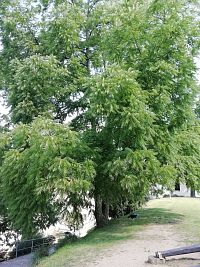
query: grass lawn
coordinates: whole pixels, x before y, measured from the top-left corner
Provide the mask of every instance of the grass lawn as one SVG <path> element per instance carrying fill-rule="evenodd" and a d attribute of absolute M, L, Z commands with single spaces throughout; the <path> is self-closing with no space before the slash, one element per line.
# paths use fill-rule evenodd
<path fill-rule="evenodd" d="M 183 239 L 186 243 L 195 242 L 200 242 L 200 198 L 173 198 L 171 199 L 167 198 L 163 198 L 165 199 L 161 199 L 149 202 L 147 207 L 151 209 L 156 209 L 160 207 L 166 211 L 169 211 L 178 215 L 181 220 L 175 226 L 180 233 L 182 233 Z"/>
<path fill-rule="evenodd" d="M 134 239 L 134 234 L 143 229 L 144 226 L 151 224 L 174 224 L 174 225 L 180 233 L 184 241 L 189 243 L 193 241 L 198 242 L 200 241 L 200 199 L 184 198 L 163 198 L 165 199 L 152 200 L 142 209 L 138 212 L 139 218 L 135 220 L 128 219 L 126 217 L 110 221 L 108 225 L 101 229 L 96 229 L 83 238 L 73 243 L 66 245 L 57 251 L 56 253 L 49 257 L 43 258 L 37 266 L 42 267 L 62 267 L 73 266 L 73 263 L 79 261 L 81 267 L 81 262 L 93 257 L 102 251 L 102 249 L 108 248 L 119 242 L 130 239 Z"/>

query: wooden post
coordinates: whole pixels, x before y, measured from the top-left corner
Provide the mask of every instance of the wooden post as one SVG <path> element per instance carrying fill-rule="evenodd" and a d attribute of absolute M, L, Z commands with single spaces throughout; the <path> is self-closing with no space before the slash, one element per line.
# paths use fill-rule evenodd
<path fill-rule="evenodd" d="M 31 254 L 33 251 L 33 241 L 32 239 L 31 248 Z"/>
<path fill-rule="evenodd" d="M 18 255 L 18 240 L 16 243 L 16 259 Z"/>
<path fill-rule="evenodd" d="M 168 250 L 164 251 L 160 251 L 156 252 L 156 258 L 162 259 L 167 257 L 172 256 L 187 254 L 198 252 L 200 252 L 200 244 L 196 244 L 198 245 L 195 245 L 184 247 L 173 249 Z"/>

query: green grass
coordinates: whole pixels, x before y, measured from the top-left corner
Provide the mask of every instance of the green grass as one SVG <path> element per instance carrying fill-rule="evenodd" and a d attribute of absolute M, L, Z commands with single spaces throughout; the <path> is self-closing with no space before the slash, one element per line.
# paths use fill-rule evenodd
<path fill-rule="evenodd" d="M 178 198 L 167 199 L 163 199 L 150 201 L 144 209 L 138 211 L 139 218 L 135 220 L 128 219 L 126 217 L 110 221 L 108 225 L 100 229 L 96 229 L 83 238 L 73 243 L 67 245 L 60 249 L 52 256 L 42 259 L 38 267 L 68 267 L 75 266 L 77 261 L 79 262 L 79 266 L 82 266 L 81 262 L 86 261 L 89 259 L 94 258 L 101 253 L 102 249 L 108 248 L 117 243 L 130 239 L 134 239 L 134 234 L 143 229 L 145 225 L 154 224 L 173 224 L 183 237 L 184 241 L 188 242 L 196 241 L 200 241 L 200 199 Z"/>
<path fill-rule="evenodd" d="M 177 214 L 182 217 L 182 218 L 176 226 L 177 231 L 181 234 L 184 241 L 189 243 L 192 242 L 200 242 L 200 198 L 174 198 L 170 199 L 168 198 L 166 199 L 161 199 L 154 201 L 150 201 L 148 204 L 148 208 L 155 209 L 153 208 L 161 207 L 167 211 L 171 211 L 173 213 Z"/>

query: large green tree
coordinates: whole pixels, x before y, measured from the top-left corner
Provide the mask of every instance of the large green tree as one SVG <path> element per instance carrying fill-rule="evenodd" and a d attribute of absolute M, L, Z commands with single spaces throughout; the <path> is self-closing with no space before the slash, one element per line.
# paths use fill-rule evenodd
<path fill-rule="evenodd" d="M 170 188 L 178 178 L 190 185 L 198 184 L 199 167 L 199 150 L 190 145 L 186 141 L 189 135 L 193 136 L 198 145 L 200 140 L 198 132 L 199 124 L 194 111 L 199 90 L 195 77 L 196 67 L 194 59 L 199 54 L 199 19 L 195 2 L 181 1 L 151 1 L 147 3 L 142 1 L 123 1 L 106 9 L 102 23 L 102 37 L 100 46 L 104 54 L 106 65 L 102 67 L 101 72 L 94 75 L 90 79 L 88 87 L 90 105 L 85 117 L 92 117 L 95 125 L 91 130 L 102 152 L 96 179 L 97 186 L 95 186 L 96 194 L 102 203 L 98 205 L 100 217 L 104 217 L 108 214 L 101 215 L 106 204 L 118 203 L 125 198 L 134 203 L 142 200 L 148 192 L 152 184 L 158 183 Z M 178 141 L 177 136 L 181 137 Z M 195 134 L 191 135 L 194 130 Z"/>
<path fill-rule="evenodd" d="M 172 188 L 176 180 L 181 178 L 194 188 L 199 186 L 199 127 L 197 102 L 199 91 L 195 78 L 196 67 L 194 59 L 198 55 L 200 45 L 198 7 L 198 2 L 185 0 L 172 1 L 157 0 L 141 1 L 137 0 L 123 1 L 84 0 L 66 1 L 62 0 L 36 1 L 23 0 L 7 1 L 1 3 L 0 20 L 2 48 L 0 54 L 2 76 L 0 80 L 1 87 L 7 95 L 7 99 L 11 109 L 11 116 L 13 124 L 21 122 L 28 125 L 19 124 L 10 134 L 14 140 L 19 138 L 19 133 L 26 140 L 37 138 L 44 142 L 41 127 L 34 119 L 39 116 L 53 118 L 61 123 L 56 125 L 63 134 L 66 130 L 62 123 L 72 115 L 71 126 L 81 137 L 81 142 L 87 143 L 81 154 L 82 159 L 92 159 L 96 173 L 87 188 L 88 197 L 95 199 L 95 215 L 99 226 L 109 218 L 109 207 L 115 208 L 123 203 L 140 204 L 145 198 L 152 186 L 158 184 Z M 22 154 L 20 145 L 14 148 L 21 158 L 10 162 L 14 151 L 12 141 L 6 148 L 1 168 L 4 191 L 9 193 L 5 198 L 10 216 L 27 235 L 35 227 L 44 227 L 53 222 L 57 215 L 56 192 L 54 196 L 46 183 L 42 185 L 34 182 L 37 176 L 30 164 L 24 165 L 30 153 L 39 158 L 34 164 L 41 166 L 40 170 L 44 172 L 43 179 L 50 174 L 52 186 L 56 183 L 58 177 L 51 176 L 52 167 L 61 166 L 53 160 L 58 156 L 57 148 L 52 145 L 47 167 L 43 163 L 43 157 L 48 157 L 43 151 L 37 150 L 28 144 Z M 38 193 L 32 197 L 32 204 L 38 197 L 41 202 L 38 206 L 45 218 L 45 224 L 32 225 L 27 219 L 27 229 L 23 227 L 28 210 L 22 209 L 23 220 L 19 220 L 18 215 L 12 208 L 12 202 L 16 197 L 23 201 L 13 190 L 11 182 L 14 170 L 23 171 L 23 175 L 14 174 L 15 183 L 21 185 L 24 193 L 28 181 L 35 186 L 30 189 Z M 74 176 L 79 177 L 79 165 L 81 161 L 77 156 L 77 148 L 71 151 L 70 158 L 78 160 L 74 166 Z M 66 197 L 70 197 L 71 205 L 78 203 L 70 193 L 71 183 L 67 192 L 65 186 L 60 184 Z M 79 192 L 79 206 L 85 206 L 86 202 L 80 202 L 86 198 Z M 54 127 L 52 121 L 47 120 L 46 128 Z M 56 214 L 51 217 L 47 216 L 52 207 Z M 24 207 L 31 204 L 25 196 Z M 188 142 L 188 136 L 194 136 L 193 143 Z M 63 145 L 64 140 L 59 139 L 58 147 Z M 33 214 L 37 219 L 37 209 L 33 210 Z M 45 195 L 37 195 L 44 189 Z M 59 132 L 55 131 L 54 138 L 56 139 Z M 7 167 L 9 163 L 11 167 L 10 174 Z M 65 157 L 69 155 L 67 147 Z M 66 207 L 62 201 L 61 206 Z M 68 175 L 63 172 L 63 177 Z M 25 134 L 29 131 L 29 137 Z M 92 170 L 87 166 L 86 170 Z"/>

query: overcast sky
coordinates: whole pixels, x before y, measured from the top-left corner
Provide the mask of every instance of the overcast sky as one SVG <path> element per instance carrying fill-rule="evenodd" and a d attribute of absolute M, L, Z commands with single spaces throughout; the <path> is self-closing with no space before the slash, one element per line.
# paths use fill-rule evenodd
<path fill-rule="evenodd" d="M 0 97 L 0 116 L 3 114 L 7 114 L 8 112 L 8 108 L 7 110 L 4 104 L 3 105 L 3 100 L 1 96 Z M 198 66 L 197 78 L 199 81 L 200 84 L 200 57 L 196 60 L 197 68 Z"/>

